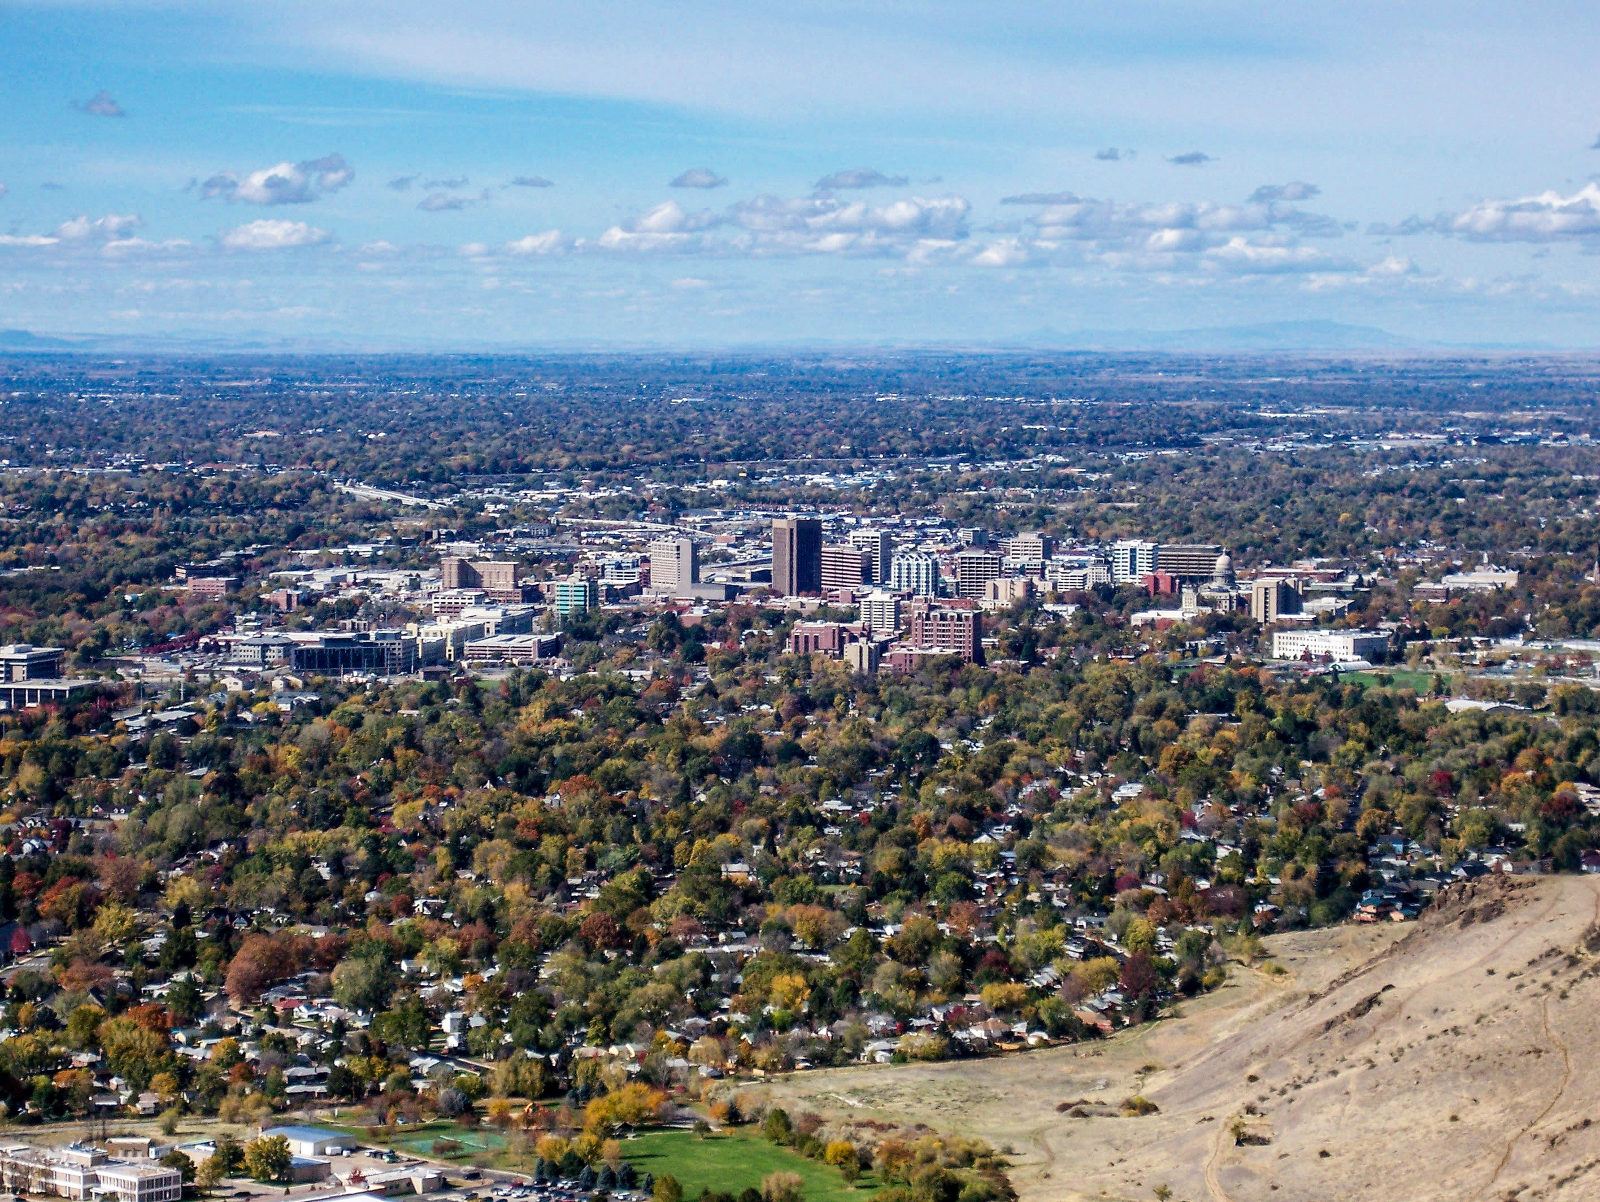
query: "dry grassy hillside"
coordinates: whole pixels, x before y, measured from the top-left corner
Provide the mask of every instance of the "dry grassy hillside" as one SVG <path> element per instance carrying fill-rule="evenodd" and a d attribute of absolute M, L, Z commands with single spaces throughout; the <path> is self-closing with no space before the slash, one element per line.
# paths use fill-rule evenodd
<path fill-rule="evenodd" d="M 974 1063 L 839 1070 L 799 1075 L 772 1084 L 774 1099 L 844 1118 L 896 1117 L 985 1137 L 1015 1151 L 1014 1180 L 1025 1200 L 1151 1199 L 1164 1184 L 1176 1199 L 1252 1202 L 1259 1199 L 1428 1200 L 1600 1198 L 1600 1075 L 1589 1071 L 1591 1049 L 1600 1046 L 1600 879 L 1496 877 L 1457 888 L 1413 927 L 1350 928 L 1277 937 L 1269 942 L 1286 978 L 1236 970 L 1237 981 L 1170 1020 L 1099 1043 Z M 1121 1117 L 1120 1102 L 1138 1093 L 1160 1108 L 1144 1118 Z"/>

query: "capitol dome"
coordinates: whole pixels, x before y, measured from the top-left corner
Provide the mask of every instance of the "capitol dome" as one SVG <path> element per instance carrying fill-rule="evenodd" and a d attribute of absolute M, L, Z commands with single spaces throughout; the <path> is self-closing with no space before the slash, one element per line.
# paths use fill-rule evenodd
<path fill-rule="evenodd" d="M 1230 555 L 1224 550 L 1217 558 L 1214 568 L 1213 577 L 1213 582 L 1218 585 L 1232 586 L 1235 581 L 1235 576 L 1233 562 Z"/>

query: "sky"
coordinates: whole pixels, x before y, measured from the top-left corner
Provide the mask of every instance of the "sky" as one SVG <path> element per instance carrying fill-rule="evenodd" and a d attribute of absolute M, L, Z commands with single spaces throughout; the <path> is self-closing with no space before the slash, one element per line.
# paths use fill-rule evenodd
<path fill-rule="evenodd" d="M 1119 332 L 1311 321 L 1375 326 L 1420 343 L 1590 348 L 1600 343 L 1600 5 L 1562 0 L 1245 4 L 1222 0 L 1063 2 L 596 0 L 389 0 L 5 1 L 0 14 L 0 327 L 49 335 L 391 349 L 1032 343 Z"/>

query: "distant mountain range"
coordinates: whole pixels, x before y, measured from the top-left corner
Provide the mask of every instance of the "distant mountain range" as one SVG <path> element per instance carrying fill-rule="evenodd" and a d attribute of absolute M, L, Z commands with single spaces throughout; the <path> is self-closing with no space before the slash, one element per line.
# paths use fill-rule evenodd
<path fill-rule="evenodd" d="M 44 351 L 77 349 L 81 344 L 64 339 L 34 334 L 30 331 L 18 329 L 0 329 L 0 351 Z"/>
<path fill-rule="evenodd" d="M 436 349 L 440 354 L 483 353 L 501 354 L 636 353 L 731 350 L 737 353 L 803 354 L 808 351 L 913 352 L 920 350 L 1013 351 L 1073 351 L 1209 354 L 1319 353 L 1332 354 L 1519 352 L 1555 351 L 1565 348 L 1527 343 L 1502 344 L 1434 341 L 1403 336 L 1377 327 L 1326 320 L 1293 320 L 1265 323 L 1166 330 L 1133 329 L 1064 331 L 1047 327 L 1011 337 L 968 341 L 885 339 L 876 346 L 836 339 L 747 344 L 739 346 L 612 345 L 578 342 L 549 345 L 454 345 Z M 301 354 L 338 353 L 383 354 L 386 349 L 365 344 L 363 340 L 310 342 L 271 336 L 74 334 L 69 336 L 44 335 L 21 329 L 0 329 L 0 353 L 228 354 L 233 353 Z M 404 345 L 387 347 L 394 354 L 428 354 L 426 346 Z"/>

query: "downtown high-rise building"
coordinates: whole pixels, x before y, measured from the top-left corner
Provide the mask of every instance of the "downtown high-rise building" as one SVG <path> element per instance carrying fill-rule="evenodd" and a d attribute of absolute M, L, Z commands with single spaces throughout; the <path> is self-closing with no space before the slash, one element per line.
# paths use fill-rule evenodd
<path fill-rule="evenodd" d="M 871 583 L 871 552 L 849 544 L 823 544 L 820 561 L 821 585 L 824 590 L 843 589 L 858 590 Z"/>
<path fill-rule="evenodd" d="M 1113 581 L 1118 584 L 1135 583 L 1156 570 L 1156 543 L 1133 540 L 1123 540 L 1113 544 L 1110 550 L 1110 560 Z"/>
<path fill-rule="evenodd" d="M 955 555 L 956 595 L 964 598 L 981 599 L 985 596 L 985 585 L 1001 575 L 1004 561 L 1001 556 L 992 552 L 969 547 Z"/>
<path fill-rule="evenodd" d="M 851 546 L 867 551 L 871 557 L 871 569 L 870 584 L 885 585 L 893 554 L 893 543 L 888 531 L 869 529 L 857 529 L 849 532 L 847 540 Z"/>
<path fill-rule="evenodd" d="M 859 599 L 860 622 L 875 635 L 891 636 L 897 633 L 901 626 L 900 597 L 895 593 L 881 590 L 869 593 Z"/>
<path fill-rule="evenodd" d="M 773 549 L 772 582 L 774 591 L 781 595 L 792 596 L 819 593 L 822 587 L 822 523 L 818 518 L 792 517 L 775 520 L 773 524 Z"/>
<path fill-rule="evenodd" d="M 917 551 L 900 551 L 893 555 L 890 562 L 888 585 L 891 591 L 933 598 L 939 594 L 941 577 L 938 557 L 930 553 Z"/>
<path fill-rule="evenodd" d="M 1254 621 L 1265 624 L 1277 621 L 1281 616 L 1301 613 L 1302 596 L 1298 581 L 1279 578 L 1258 578 L 1251 584 L 1251 616 Z"/>
<path fill-rule="evenodd" d="M 1054 539 L 1041 532 L 1029 532 L 1016 535 L 1008 541 L 1006 549 L 1006 565 L 1009 570 L 1022 572 L 1031 575 L 1042 575 L 1045 563 L 1054 552 Z"/>
<path fill-rule="evenodd" d="M 654 540 L 649 545 L 651 568 L 651 591 L 665 596 L 686 597 L 691 595 L 691 587 L 699 582 L 698 548 L 691 538 L 673 536 Z"/>

